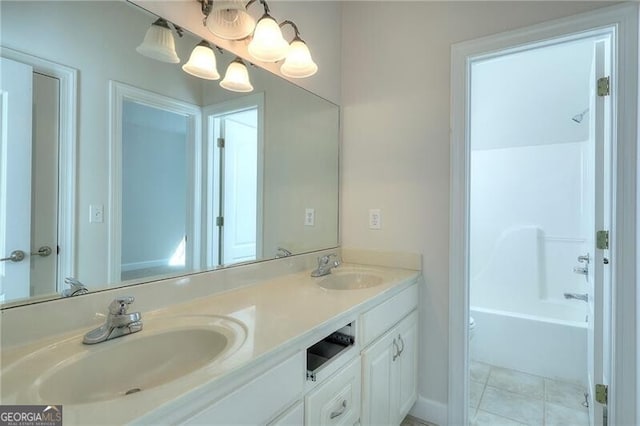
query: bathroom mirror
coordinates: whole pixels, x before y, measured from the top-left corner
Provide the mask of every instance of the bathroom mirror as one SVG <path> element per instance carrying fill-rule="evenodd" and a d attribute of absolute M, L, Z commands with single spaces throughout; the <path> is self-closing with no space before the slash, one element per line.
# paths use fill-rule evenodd
<path fill-rule="evenodd" d="M 218 81 L 204 80 L 185 73 L 181 68 L 200 39 L 186 32 L 180 37 L 172 30 L 180 63 L 167 63 L 145 57 L 136 51 L 156 16 L 123 1 L 4 1 L 0 3 L 2 58 L 2 92 L 7 112 L 2 123 L 5 151 L 0 150 L 0 188 L 4 204 L 0 202 L 0 256 L 9 260 L 0 262 L 0 296 L 4 308 L 58 297 L 67 287 L 64 278 L 73 276 L 93 291 L 334 247 L 338 246 L 338 171 L 339 107 L 262 69 L 246 63 L 254 91 L 242 94 L 221 88 Z M 216 51 L 217 65 L 221 78 L 235 54 Z M 11 255 L 16 252 L 24 253 L 21 261 Z M 28 142 L 17 144 L 11 141 L 16 137 Z M 22 105 L 11 102 L 22 98 Z"/>

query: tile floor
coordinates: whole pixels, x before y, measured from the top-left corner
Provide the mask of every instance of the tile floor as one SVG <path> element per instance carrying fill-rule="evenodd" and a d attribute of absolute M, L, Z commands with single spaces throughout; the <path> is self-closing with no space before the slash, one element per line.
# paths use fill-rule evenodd
<path fill-rule="evenodd" d="M 409 415 L 402 421 L 402 422 L 400 426 L 436 426 L 434 424 L 420 420 Z"/>
<path fill-rule="evenodd" d="M 469 416 L 471 425 L 477 426 L 518 425 L 563 426 L 589 426 L 588 409 L 582 405 L 585 390 L 579 385 L 554 380 L 472 361 L 470 371 L 470 407 Z"/>

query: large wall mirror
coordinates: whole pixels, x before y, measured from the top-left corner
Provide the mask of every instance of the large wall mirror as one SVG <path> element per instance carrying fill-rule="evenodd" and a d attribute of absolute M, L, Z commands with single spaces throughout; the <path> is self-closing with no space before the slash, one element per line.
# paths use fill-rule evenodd
<path fill-rule="evenodd" d="M 163 63 L 138 54 L 136 50 L 156 16 L 123 1 L 1 1 L 0 6 L 2 58 L 0 101 L 0 302 L 5 307 L 58 297 L 68 289 L 65 279 L 73 276 L 91 291 L 151 281 L 162 278 L 330 248 L 338 246 L 338 187 L 339 107 L 260 68 L 247 64 L 254 91 L 245 94 L 221 89 L 219 82 L 200 79 L 183 72 L 181 67 L 200 40 L 185 31 L 182 37 L 174 36 L 180 64 Z M 222 75 L 236 55 L 216 50 L 219 71 Z"/>

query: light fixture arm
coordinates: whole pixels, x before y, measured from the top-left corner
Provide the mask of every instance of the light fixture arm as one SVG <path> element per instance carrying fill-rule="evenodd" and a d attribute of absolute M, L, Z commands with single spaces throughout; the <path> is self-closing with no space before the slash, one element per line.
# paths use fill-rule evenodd
<path fill-rule="evenodd" d="M 304 42 L 300 37 L 300 33 L 298 28 L 296 24 L 293 22 L 289 20 L 285 20 L 279 24 L 279 27 L 282 28 L 286 25 L 288 24 L 289 25 L 293 28 L 294 32 L 294 37 L 292 41 L 298 40 Z"/>
<path fill-rule="evenodd" d="M 204 15 L 205 15 L 205 20 L 206 18 L 210 14 L 212 7 L 212 1 L 206 0 L 197 0 L 201 5 L 201 10 Z"/>
<path fill-rule="evenodd" d="M 270 9 L 266 1 L 267 0 L 248 0 L 250 1 L 246 4 L 245 8 L 248 8 L 249 6 L 257 1 L 263 6 L 265 16 L 270 14 Z"/>
<path fill-rule="evenodd" d="M 171 22 L 171 26 L 169 25 L 169 21 L 163 18 L 159 18 L 151 25 L 154 25 L 162 27 L 171 30 L 173 25 L 173 28 L 178 36 L 181 37 L 183 36 L 184 30 L 180 27 L 172 23 Z"/>

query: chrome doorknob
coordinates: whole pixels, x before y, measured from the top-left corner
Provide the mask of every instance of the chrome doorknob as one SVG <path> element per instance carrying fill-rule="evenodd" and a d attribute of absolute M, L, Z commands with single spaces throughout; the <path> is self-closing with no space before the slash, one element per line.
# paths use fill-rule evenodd
<path fill-rule="evenodd" d="M 39 248 L 37 252 L 32 252 L 31 255 L 33 256 L 37 256 L 46 257 L 52 254 L 52 249 L 48 246 L 43 246 Z"/>
<path fill-rule="evenodd" d="M 25 252 L 21 250 L 13 250 L 8 257 L 2 258 L 1 257 L 0 262 L 4 261 L 19 262 L 25 259 Z"/>

